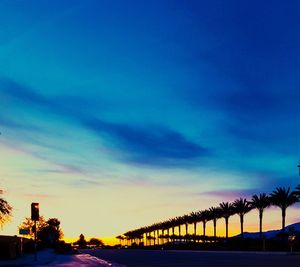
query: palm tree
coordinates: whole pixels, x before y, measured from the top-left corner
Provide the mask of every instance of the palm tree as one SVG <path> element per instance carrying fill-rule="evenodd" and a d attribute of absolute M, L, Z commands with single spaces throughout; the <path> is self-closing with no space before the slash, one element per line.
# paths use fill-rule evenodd
<path fill-rule="evenodd" d="M 188 230 L 189 218 L 190 220 L 189 215 L 183 215 L 182 218 L 184 225 L 185 223 L 185 228 L 186 236 L 188 236 Z"/>
<path fill-rule="evenodd" d="M 185 233 L 186 231 L 185 240 L 186 244 L 188 241 L 188 225 L 190 222 L 190 216 L 188 215 L 183 215 L 182 217 L 182 221 L 184 225 L 185 223 Z"/>
<path fill-rule="evenodd" d="M 177 216 L 179 217 L 176 217 L 177 226 L 178 226 L 179 237 L 181 240 L 181 224 L 183 224 L 183 221 L 182 216 Z"/>
<path fill-rule="evenodd" d="M 205 242 L 206 230 L 206 224 L 210 219 L 210 212 L 207 210 L 202 210 L 204 211 L 200 211 L 199 214 L 199 219 L 203 224 L 203 236 Z"/>
<path fill-rule="evenodd" d="M 199 213 L 197 212 L 191 212 L 189 216 L 190 218 L 190 223 L 193 223 L 194 225 L 194 236 L 196 236 L 197 232 L 197 222 L 199 222 Z"/>
<path fill-rule="evenodd" d="M 209 210 L 211 219 L 213 220 L 214 234 L 214 238 L 216 241 L 217 231 L 216 233 L 217 220 L 221 217 L 222 213 L 221 215 L 221 209 L 218 207 L 211 207 Z"/>
<path fill-rule="evenodd" d="M 231 203 L 227 202 L 223 202 L 219 204 L 221 210 L 222 216 L 225 220 L 226 230 L 226 239 L 228 239 L 228 226 L 229 218 L 232 214 L 233 216 L 233 208 Z"/>
<path fill-rule="evenodd" d="M 122 246 L 122 240 L 126 239 L 121 235 L 119 235 L 115 237 L 117 238 L 115 239 L 119 239 L 120 242 L 120 246 Z"/>
<path fill-rule="evenodd" d="M 244 233 L 243 229 L 244 219 L 244 215 L 249 212 L 252 208 L 251 203 L 249 202 L 244 198 L 238 198 L 240 199 L 236 199 L 233 203 L 233 208 L 236 214 L 237 213 L 239 215 L 240 219 L 241 232 L 241 236 L 242 238 L 244 237 L 243 234 Z"/>
<path fill-rule="evenodd" d="M 264 209 L 270 206 L 270 198 L 266 195 L 268 194 L 263 193 L 262 194 L 256 195 L 256 194 L 252 196 L 251 203 L 252 207 L 258 210 L 259 212 L 259 229 L 260 233 L 259 236 L 261 240 L 262 238 L 262 222 Z"/>
<path fill-rule="evenodd" d="M 296 192 L 290 192 L 290 188 L 288 187 L 287 189 L 283 187 L 277 187 L 270 195 L 271 204 L 279 207 L 280 209 L 281 207 L 282 215 L 282 229 L 283 233 L 285 230 L 285 226 L 286 210 L 288 207 L 294 204 L 298 201 L 298 199 L 295 193 Z"/>

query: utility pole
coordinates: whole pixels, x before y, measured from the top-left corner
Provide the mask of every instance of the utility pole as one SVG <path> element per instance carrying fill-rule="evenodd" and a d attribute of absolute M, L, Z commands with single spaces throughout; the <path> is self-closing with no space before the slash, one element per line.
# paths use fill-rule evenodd
<path fill-rule="evenodd" d="M 39 221 L 39 203 L 31 203 L 31 220 L 33 220 L 35 224 L 34 227 L 34 260 L 37 261 L 37 221 Z"/>

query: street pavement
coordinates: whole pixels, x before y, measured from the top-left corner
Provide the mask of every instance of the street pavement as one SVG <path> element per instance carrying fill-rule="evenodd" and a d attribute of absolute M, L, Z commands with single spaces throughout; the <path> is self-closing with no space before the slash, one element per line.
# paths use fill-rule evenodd
<path fill-rule="evenodd" d="M 45 267 L 47 266 L 70 267 L 123 267 L 120 265 L 114 265 L 108 262 L 88 254 L 81 253 L 83 254 L 68 255 L 56 254 L 53 250 L 47 249 L 48 250 L 38 251 L 37 258 L 36 262 L 33 254 L 28 254 L 23 256 L 23 257 L 11 260 L 0 260 L 0 266 L 6 267 L 19 266 L 26 266 Z"/>
<path fill-rule="evenodd" d="M 113 249 L 111 250 L 84 250 L 84 252 L 108 261 L 126 265 L 128 267 L 148 267 L 152 266 L 159 267 L 300 267 L 300 254 L 292 254 L 284 252 L 244 252 L 198 251 L 178 251 L 156 250 L 147 250 Z"/>

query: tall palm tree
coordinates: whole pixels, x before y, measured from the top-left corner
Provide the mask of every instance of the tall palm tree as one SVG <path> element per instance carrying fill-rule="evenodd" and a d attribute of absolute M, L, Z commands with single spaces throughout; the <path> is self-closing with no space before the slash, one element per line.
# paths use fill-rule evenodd
<path fill-rule="evenodd" d="M 126 238 L 121 235 L 119 235 L 115 237 L 117 238 L 115 239 L 119 239 L 120 243 L 120 246 L 122 246 L 122 241 Z"/>
<path fill-rule="evenodd" d="M 185 228 L 186 236 L 188 236 L 188 225 L 190 220 L 189 215 L 183 215 L 182 218 L 184 225 L 185 223 Z"/>
<path fill-rule="evenodd" d="M 188 240 L 188 225 L 190 222 L 190 216 L 186 214 L 187 215 L 183 215 L 182 218 L 182 222 L 185 226 L 185 241 L 187 244 Z"/>
<path fill-rule="evenodd" d="M 169 226 L 172 230 L 172 236 L 173 242 L 177 241 L 175 239 L 175 228 L 177 225 L 177 223 L 176 218 L 172 218 L 167 222 L 169 222 Z"/>
<path fill-rule="evenodd" d="M 203 224 L 203 236 L 205 242 L 206 230 L 206 224 L 210 219 L 210 212 L 207 210 L 202 210 L 204 211 L 200 211 L 199 214 L 199 219 Z"/>
<path fill-rule="evenodd" d="M 176 218 L 178 229 L 179 235 L 179 239 L 181 239 L 181 226 L 183 223 L 183 217 L 181 216 L 180 216 L 176 217 Z"/>
<path fill-rule="evenodd" d="M 194 236 L 196 236 L 197 232 L 197 224 L 199 221 L 199 212 L 191 212 L 189 216 L 190 216 L 190 223 L 193 223 L 194 227 Z"/>
<path fill-rule="evenodd" d="M 256 194 L 252 196 L 251 203 L 252 207 L 258 210 L 259 212 L 259 230 L 260 234 L 259 235 L 260 239 L 262 239 L 262 225 L 263 215 L 264 209 L 265 209 L 270 206 L 270 198 L 266 195 L 268 194 L 263 193 L 262 194 L 256 195 Z"/>
<path fill-rule="evenodd" d="M 216 230 L 217 224 L 217 220 L 222 216 L 221 211 L 222 210 L 218 207 L 211 207 L 210 209 L 209 207 L 210 216 L 213 221 L 214 235 L 214 239 L 216 240 L 217 233 Z"/>
<path fill-rule="evenodd" d="M 219 204 L 219 206 L 221 210 L 222 216 L 225 220 L 226 232 L 226 239 L 228 239 L 228 228 L 229 218 L 232 214 L 233 216 L 233 208 L 231 203 L 227 202 L 223 202 Z"/>
<path fill-rule="evenodd" d="M 287 189 L 283 187 L 277 187 L 270 195 L 271 204 L 279 207 L 280 209 L 281 207 L 282 215 L 282 231 L 285 231 L 285 226 L 286 210 L 288 207 L 294 204 L 298 201 L 298 199 L 295 193 L 296 192 L 291 192 L 289 186 Z"/>
<path fill-rule="evenodd" d="M 233 203 L 233 208 L 236 214 L 237 213 L 239 216 L 240 218 L 241 234 L 242 239 L 244 236 L 243 226 L 244 222 L 244 215 L 250 211 L 251 209 L 252 211 L 252 206 L 250 202 L 245 199 L 247 198 L 238 198 L 240 199 L 236 199 Z"/>

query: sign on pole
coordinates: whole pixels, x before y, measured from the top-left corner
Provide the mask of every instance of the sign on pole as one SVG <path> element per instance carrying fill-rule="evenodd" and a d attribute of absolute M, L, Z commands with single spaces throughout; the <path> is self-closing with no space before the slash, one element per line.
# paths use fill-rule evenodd
<path fill-rule="evenodd" d="M 19 234 L 22 235 L 29 235 L 30 231 L 29 233 L 29 229 L 19 229 Z"/>

